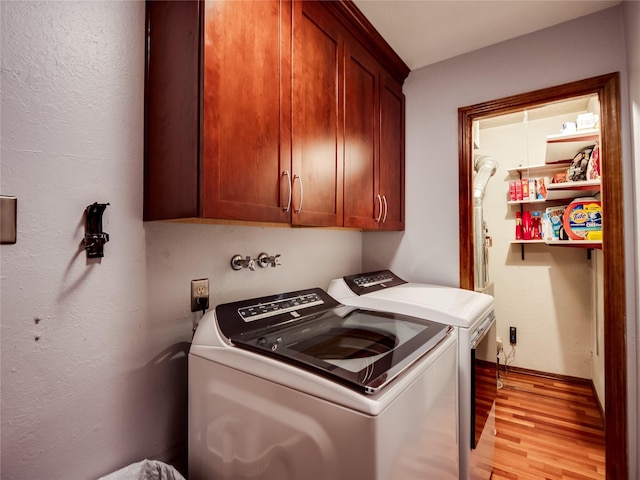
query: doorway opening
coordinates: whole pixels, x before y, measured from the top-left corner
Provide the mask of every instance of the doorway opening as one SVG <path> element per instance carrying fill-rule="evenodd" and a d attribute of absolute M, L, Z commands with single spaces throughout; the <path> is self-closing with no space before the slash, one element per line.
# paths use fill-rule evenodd
<path fill-rule="evenodd" d="M 461 287 L 474 290 L 476 286 L 473 200 L 474 142 L 473 124 L 478 120 L 497 116 L 522 112 L 572 98 L 596 95 L 600 106 L 600 147 L 602 162 L 601 191 L 603 232 L 602 243 L 604 258 L 602 269 L 603 296 L 604 364 L 604 388 L 606 452 L 606 464 L 607 478 L 628 478 L 626 353 L 625 336 L 626 328 L 623 219 L 621 141 L 620 133 L 619 74 L 613 73 L 576 82 L 495 100 L 459 109 L 459 123 L 460 283 Z"/>

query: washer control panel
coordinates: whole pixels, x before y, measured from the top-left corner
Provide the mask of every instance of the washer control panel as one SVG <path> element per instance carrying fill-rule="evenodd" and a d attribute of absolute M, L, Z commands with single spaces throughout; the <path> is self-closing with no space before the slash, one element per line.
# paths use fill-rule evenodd
<path fill-rule="evenodd" d="M 266 303 L 261 303 L 239 308 L 238 313 L 245 321 L 249 322 L 290 312 L 296 312 L 293 316 L 300 316 L 300 313 L 296 313 L 300 310 L 324 304 L 324 302 L 316 292 L 294 296 Z"/>
<path fill-rule="evenodd" d="M 231 339 L 244 336 L 260 330 L 290 323 L 294 321 L 301 320 L 328 311 L 341 305 L 320 288 L 313 288 L 235 302 L 217 305 L 215 309 L 216 321 L 223 335 Z"/>
<path fill-rule="evenodd" d="M 374 292 L 383 289 L 407 283 L 389 270 L 384 270 L 382 271 L 378 271 L 358 274 L 343 277 L 346 284 L 352 291 L 358 295 Z"/>

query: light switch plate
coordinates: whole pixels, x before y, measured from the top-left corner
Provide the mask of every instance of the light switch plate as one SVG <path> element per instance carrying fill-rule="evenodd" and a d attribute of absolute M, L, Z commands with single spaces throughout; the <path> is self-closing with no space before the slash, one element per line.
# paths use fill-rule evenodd
<path fill-rule="evenodd" d="M 17 240 L 17 198 L 9 196 L 0 196 L 0 244 L 15 244 Z"/>

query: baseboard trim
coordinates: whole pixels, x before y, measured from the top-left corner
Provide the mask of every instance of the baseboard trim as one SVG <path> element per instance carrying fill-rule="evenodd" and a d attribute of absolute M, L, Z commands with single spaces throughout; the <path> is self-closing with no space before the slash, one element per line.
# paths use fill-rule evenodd
<path fill-rule="evenodd" d="M 603 405 L 600 398 L 599 397 L 593 381 L 591 381 L 591 386 L 594 398 L 595 398 L 597 404 L 601 415 L 603 419 L 604 421 L 605 419 L 605 411 L 603 407 Z"/>
<path fill-rule="evenodd" d="M 572 383 L 578 385 L 585 385 L 594 388 L 593 381 L 589 379 L 553 373 L 545 372 L 513 366 L 507 368 L 503 365 L 499 365 L 499 371 L 504 372 L 512 372 L 534 376 L 542 378 L 562 380 L 568 383 Z"/>

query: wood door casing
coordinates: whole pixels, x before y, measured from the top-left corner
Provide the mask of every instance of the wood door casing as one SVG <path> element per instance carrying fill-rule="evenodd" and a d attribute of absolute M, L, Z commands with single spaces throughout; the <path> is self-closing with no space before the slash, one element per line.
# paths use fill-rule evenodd
<path fill-rule="evenodd" d="M 343 55 L 344 41 L 339 24 L 317 3 L 295 1 L 294 6 L 294 40 L 293 63 L 294 67 L 292 152 L 293 156 L 293 188 L 292 223 L 300 225 L 331 226 L 342 226 L 343 147 L 344 143 L 343 94 L 344 72 Z"/>
<path fill-rule="evenodd" d="M 618 72 L 461 108 L 458 112 L 459 122 L 459 197 L 460 287 L 473 290 L 474 286 L 472 173 L 473 169 L 473 123 L 475 119 L 520 111 L 567 98 L 598 93 L 601 111 L 601 149 L 603 162 L 602 166 L 601 189 L 603 225 L 604 280 L 605 408 L 606 466 L 607 478 L 623 480 L 628 478 L 628 437 L 626 319 L 625 264 L 621 134 L 619 76 Z"/>
<path fill-rule="evenodd" d="M 290 84 L 291 3 L 286 0 L 260 0 L 237 2 L 215 1 L 205 2 L 203 60 L 203 145 L 201 185 L 202 199 L 201 217 L 272 222 L 288 222 L 290 217 L 282 207 L 283 189 L 288 188 L 282 180 L 282 171 L 290 170 Z"/>

